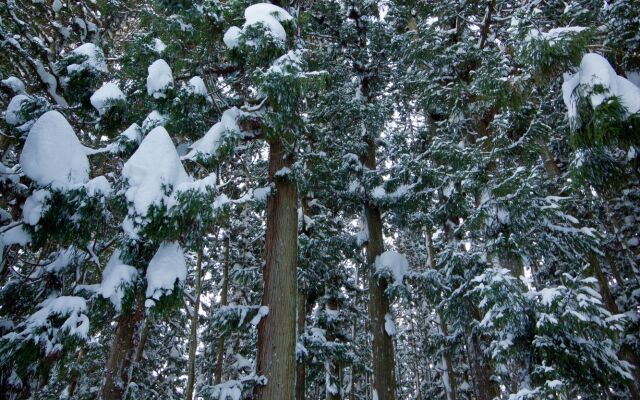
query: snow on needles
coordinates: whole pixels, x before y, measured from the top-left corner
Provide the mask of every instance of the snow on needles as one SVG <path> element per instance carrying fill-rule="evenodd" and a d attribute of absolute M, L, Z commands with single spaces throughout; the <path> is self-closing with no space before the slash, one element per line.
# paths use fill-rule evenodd
<path fill-rule="evenodd" d="M 24 172 L 28 177 L 41 186 L 51 185 L 54 189 L 66 189 L 77 184 L 83 184 L 89 180 L 89 162 L 84 149 L 71 126 L 62 114 L 57 111 L 49 111 L 40 117 L 31 128 L 20 157 L 20 163 Z"/>
<path fill-rule="evenodd" d="M 573 75 L 567 75 L 562 86 L 563 95 L 563 99 L 568 109 L 569 118 L 573 120 L 577 117 L 577 108 L 576 89 L 579 88 L 589 97 L 592 107 L 596 108 L 606 99 L 613 96 L 617 97 L 630 114 L 640 111 L 640 89 L 624 77 L 617 75 L 613 68 L 605 58 L 595 53 L 588 53 L 583 56 L 580 64 L 579 71 Z"/>
<path fill-rule="evenodd" d="M 100 293 L 105 298 L 109 298 L 117 311 L 121 311 L 125 288 L 134 282 L 138 275 L 138 271 L 132 266 L 124 264 L 120 257 L 121 253 L 117 249 L 112 255 L 102 274 L 102 281 L 100 287 Z"/>
<path fill-rule="evenodd" d="M 104 73 L 108 72 L 103 51 L 98 47 L 92 43 L 85 43 L 72 51 L 73 56 L 74 55 L 84 56 L 84 60 L 79 63 L 75 63 L 67 66 L 67 71 L 69 75 L 86 70 L 91 70 Z"/>
<path fill-rule="evenodd" d="M 128 187 L 125 193 L 127 201 L 132 203 L 134 211 L 140 215 L 146 215 L 150 206 L 161 202 L 165 196 L 165 187 L 175 187 L 181 183 L 190 181 L 190 177 L 186 173 L 177 153 L 173 143 L 166 130 L 162 127 L 156 127 L 145 137 L 137 150 L 125 164 L 122 171 L 123 177 L 128 181 Z"/>
<path fill-rule="evenodd" d="M 408 272 L 409 268 L 408 262 L 406 258 L 403 254 L 393 251 L 387 251 L 376 257 L 375 263 L 376 273 L 383 275 L 383 276 L 388 274 L 394 279 L 393 285 L 402 285 L 404 277 Z"/>
<path fill-rule="evenodd" d="M 232 132 L 239 132 L 240 130 L 237 122 L 242 113 L 242 111 L 235 107 L 232 108 L 225 111 L 222 115 L 221 120 L 212 127 L 209 130 L 203 137 L 196 141 L 190 146 L 191 150 L 189 152 L 184 158 L 192 160 L 201 157 L 215 156 L 219 148 L 223 143 L 225 136 Z"/>
<path fill-rule="evenodd" d="M 1 81 L 4 85 L 8 86 L 11 90 L 17 94 L 20 94 L 25 93 L 25 87 L 26 89 L 24 82 L 18 78 L 14 76 L 11 76 Z"/>
<path fill-rule="evenodd" d="M 62 333 L 64 333 L 81 338 L 86 339 L 89 331 L 89 320 L 85 313 L 87 309 L 86 300 L 83 298 L 75 296 L 62 296 L 55 298 L 49 298 L 38 305 L 39 310 L 30 316 L 26 321 L 20 325 L 23 329 L 20 333 L 12 332 L 2 338 L 12 340 L 18 339 L 23 340 L 32 340 L 36 343 L 42 344 L 47 355 L 62 349 L 61 340 Z M 58 319 L 57 317 L 66 317 L 61 326 L 57 327 L 53 323 L 52 318 Z"/>
<path fill-rule="evenodd" d="M 7 124 L 15 126 L 26 122 L 25 118 L 21 115 L 21 111 L 24 103 L 30 101 L 30 96 L 23 94 L 19 94 L 14 96 L 9 103 L 5 113 L 5 120 Z"/>
<path fill-rule="evenodd" d="M 147 86 L 147 92 L 149 96 L 153 96 L 155 98 L 165 98 L 166 96 L 165 91 L 173 85 L 173 75 L 170 66 L 162 59 L 157 60 L 148 67 Z"/>
<path fill-rule="evenodd" d="M 208 92 L 204 80 L 199 76 L 194 76 L 189 80 L 187 84 L 187 88 L 188 92 L 194 94 L 203 96 L 208 98 Z"/>
<path fill-rule="evenodd" d="M 147 283 L 146 296 L 148 299 L 145 303 L 145 307 L 152 307 L 159 298 L 163 295 L 172 293 L 177 279 L 180 282 L 184 282 L 187 273 L 185 260 L 183 251 L 177 242 L 165 243 L 161 244 L 158 250 L 150 262 L 146 274 Z"/>
<path fill-rule="evenodd" d="M 242 29 L 234 26 L 227 30 L 223 38 L 225 45 L 229 48 L 234 48 L 238 46 L 240 37 L 245 31 L 247 27 L 260 24 L 268 31 L 271 36 L 282 42 L 286 41 L 286 31 L 280 22 L 293 20 L 293 17 L 285 10 L 275 5 L 266 3 L 260 3 L 249 6 L 245 10 L 245 22 Z"/>
<path fill-rule="evenodd" d="M 98 111 L 99 115 L 103 115 L 109 108 L 111 102 L 119 100 L 126 100 L 125 96 L 118 86 L 112 82 L 108 82 L 102 86 L 90 97 L 90 101 L 93 107 Z"/>

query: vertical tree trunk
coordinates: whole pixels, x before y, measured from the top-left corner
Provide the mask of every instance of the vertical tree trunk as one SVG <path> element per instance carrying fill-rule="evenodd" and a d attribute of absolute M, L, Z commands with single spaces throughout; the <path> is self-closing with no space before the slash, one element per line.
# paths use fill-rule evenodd
<path fill-rule="evenodd" d="M 340 372 L 340 367 L 337 361 L 332 359 L 329 357 L 325 363 L 326 372 L 325 393 L 325 400 L 340 400 L 342 391 L 341 387 Z M 327 309 L 338 313 L 338 303 L 336 298 L 332 296 L 327 300 Z M 326 338 L 329 343 L 335 340 L 334 327 L 332 322 L 329 322 L 326 332 Z"/>
<path fill-rule="evenodd" d="M 118 322 L 105 368 L 105 376 L 103 385 L 101 391 L 100 398 L 104 400 L 118 400 L 123 398 L 126 392 L 130 379 L 130 374 L 139 331 L 144 315 L 144 294 L 139 288 L 136 293 L 134 308 L 129 313 L 121 314 Z"/>
<path fill-rule="evenodd" d="M 443 382 L 448 400 L 457 400 L 457 383 L 452 360 L 451 353 L 447 347 L 444 352 L 442 357 L 444 370 L 442 376 Z M 432 234 L 430 229 L 426 227 L 426 243 L 429 268 L 435 270 L 436 267 L 435 258 L 435 251 L 433 245 Z M 440 329 L 444 337 L 448 338 L 448 330 L 445 319 L 441 311 L 438 311 L 438 321 L 440 325 Z"/>
<path fill-rule="evenodd" d="M 295 399 L 298 400 L 305 400 L 306 384 L 306 363 L 302 360 L 296 364 L 296 376 Z M 298 293 L 297 326 L 297 336 L 300 337 L 304 332 L 306 324 L 306 293 L 303 291 Z"/>
<path fill-rule="evenodd" d="M 230 239 L 228 231 L 225 240 L 225 246 L 223 274 L 223 284 L 221 296 L 221 305 L 225 307 L 228 303 L 228 287 L 229 289 L 228 281 L 230 258 Z M 221 336 L 218 341 L 216 353 L 217 358 L 214 373 L 214 384 L 221 384 L 224 359 L 225 345 L 225 337 Z"/>
<path fill-rule="evenodd" d="M 482 353 L 480 346 L 480 338 L 468 329 L 466 334 L 467 338 L 467 344 L 469 351 L 470 364 L 471 372 L 474 376 L 475 388 L 476 396 L 477 400 L 492 400 L 499 395 L 499 390 L 496 384 L 491 379 L 491 375 L 494 367 L 487 361 Z"/>
<path fill-rule="evenodd" d="M 355 365 L 351 362 L 350 368 L 351 372 L 350 383 L 349 396 L 349 400 L 355 400 L 355 393 L 356 389 L 355 380 Z M 358 322 L 358 318 L 355 318 L 352 325 L 352 343 L 356 343 L 357 332 Z M 360 272 L 359 265 L 360 264 L 356 263 L 355 268 L 356 268 L 355 275 L 355 285 L 358 289 L 360 286 Z M 356 291 L 354 299 L 354 304 L 356 309 L 358 309 L 360 296 L 358 291 Z"/>
<path fill-rule="evenodd" d="M 189 343 L 188 370 L 188 377 L 185 400 L 192 400 L 195 386 L 195 364 L 197 344 L 197 338 L 198 318 L 200 301 L 201 287 L 201 275 L 202 253 L 202 249 L 199 249 L 197 256 L 197 260 L 195 274 L 195 295 L 193 313 L 191 320 L 191 329 Z"/>
<path fill-rule="evenodd" d="M 588 256 L 590 265 L 597 280 L 603 302 L 608 311 L 615 315 L 620 312 L 611 293 L 608 280 L 601 266 L 596 253 L 591 249 Z M 640 400 L 640 357 L 636 351 L 625 342 L 621 347 L 618 355 L 622 359 L 630 363 L 633 367 L 632 373 L 634 377 L 634 381 L 630 381 L 627 385 L 630 395 L 633 400 Z M 554 159 L 545 142 L 541 140 L 542 155 L 547 175 L 550 179 L 555 179 L 560 176 L 561 172 Z M 623 286 L 624 282 L 615 268 L 615 263 L 612 263 L 616 280 Z"/>
<path fill-rule="evenodd" d="M 364 206 L 364 211 L 369 233 L 369 238 L 366 246 L 367 254 L 367 261 L 369 268 L 369 313 L 371 330 L 373 335 L 372 349 L 373 359 L 373 369 L 374 379 L 373 388 L 377 394 L 378 400 L 395 400 L 396 385 L 394 351 L 392 338 L 387 333 L 385 329 L 385 315 L 390 312 L 389 300 L 384 293 L 388 285 L 386 281 L 378 279 L 374 273 L 376 258 L 384 251 L 381 214 L 379 209 L 373 205 L 368 203 Z M 368 140 L 367 156 L 364 159 L 364 165 L 370 170 L 376 170 L 376 146 L 373 140 Z"/>
<path fill-rule="evenodd" d="M 269 181 L 275 184 L 275 192 L 269 197 L 267 205 L 266 264 L 263 272 L 264 290 L 262 305 L 269 308 L 269 314 L 261 320 L 258 326 L 257 374 L 265 376 L 268 380 L 265 386 L 256 386 L 255 393 L 257 400 L 290 400 L 294 398 L 296 365 L 295 360 L 296 331 L 297 241 L 297 192 L 296 185 L 287 174 L 277 176 L 277 172 L 292 165 L 293 156 L 287 153 L 282 140 L 278 139 L 270 143 L 269 158 Z"/>

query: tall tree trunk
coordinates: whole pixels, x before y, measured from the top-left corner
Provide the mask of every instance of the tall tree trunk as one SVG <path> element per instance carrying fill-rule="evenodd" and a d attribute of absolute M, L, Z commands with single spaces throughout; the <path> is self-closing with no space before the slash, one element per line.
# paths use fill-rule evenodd
<path fill-rule="evenodd" d="M 447 400 L 457 400 L 457 383 L 452 360 L 451 353 L 447 347 L 442 356 L 444 370 L 442 374 L 443 383 L 447 397 Z M 436 267 L 435 258 L 435 251 L 433 245 L 432 234 L 430 228 L 426 228 L 426 242 L 428 261 L 429 267 L 434 271 Z M 448 336 L 448 330 L 444 316 L 441 311 L 438 311 L 438 324 L 439 322 L 441 332 L 446 339 Z"/>
<path fill-rule="evenodd" d="M 468 329 L 466 334 L 467 338 L 467 345 L 469 350 L 470 366 L 472 373 L 474 376 L 476 396 L 477 400 L 491 400 L 499 395 L 499 389 L 495 383 L 490 379 L 493 371 L 493 366 L 485 358 L 480 347 L 480 338 L 469 329 Z"/>
<path fill-rule="evenodd" d="M 296 363 L 296 375 L 295 398 L 297 400 L 305 400 L 306 384 L 306 364 L 303 359 Z M 306 325 L 306 293 L 302 291 L 298 293 L 297 326 L 297 333 L 298 339 L 304 333 Z"/>
<path fill-rule="evenodd" d="M 229 279 L 228 277 L 229 273 L 230 257 L 230 238 L 228 231 L 225 240 L 225 246 L 223 274 L 223 284 L 221 296 L 221 305 L 225 307 L 228 303 L 228 293 L 229 287 L 228 283 Z M 217 358 L 214 373 L 214 384 L 221 384 L 224 359 L 225 345 L 225 337 L 221 336 L 218 341 L 216 353 Z"/>
<path fill-rule="evenodd" d="M 188 377 L 185 400 L 192 400 L 195 386 L 195 367 L 197 343 L 198 316 L 199 312 L 201 288 L 201 276 L 202 252 L 202 248 L 198 250 L 195 274 L 195 295 L 193 313 L 191 320 L 191 327 L 189 343 L 188 370 Z"/>
<path fill-rule="evenodd" d="M 289 168 L 293 162 L 293 154 L 287 154 L 283 141 L 278 139 L 270 143 L 269 158 L 269 181 L 275 185 L 275 192 L 269 197 L 267 205 L 266 254 L 266 265 L 263 272 L 264 288 L 262 305 L 269 308 L 268 315 L 261 320 L 258 327 L 257 374 L 265 376 L 269 381 L 263 386 L 258 385 L 255 389 L 256 398 L 260 400 L 289 400 L 294 398 L 296 365 L 295 360 L 296 333 L 297 239 L 297 192 L 296 185 L 287 174 L 276 176 L 277 172 L 284 168 Z"/>
<path fill-rule="evenodd" d="M 103 385 L 101 391 L 100 398 L 104 400 L 118 400 L 123 398 L 125 394 L 130 380 L 131 370 L 138 335 L 144 316 L 144 293 L 139 289 L 137 289 L 134 307 L 129 313 L 121 314 L 118 322 L 105 368 L 105 376 Z"/>
<path fill-rule="evenodd" d="M 325 400 L 341 400 L 341 391 L 342 393 L 340 374 L 340 367 L 338 362 L 328 357 L 325 363 L 326 375 L 325 390 Z M 334 331 L 335 327 L 333 322 L 329 322 L 326 331 L 326 338 L 328 342 L 333 342 L 335 339 Z M 332 295 L 327 302 L 327 309 L 333 312 L 338 313 L 338 304 L 337 299 Z"/>
<path fill-rule="evenodd" d="M 394 351 L 392 337 L 388 335 L 385 329 L 385 317 L 390 311 L 389 301 L 385 293 L 388 283 L 377 278 L 374 273 L 376 259 L 384 250 L 382 231 L 382 223 L 380 210 L 372 204 L 366 203 L 364 209 L 365 218 L 367 223 L 369 237 L 366 247 L 369 270 L 369 313 L 371 330 L 373 335 L 372 349 L 373 359 L 373 369 L 374 379 L 373 388 L 377 394 L 379 400 L 395 400 L 396 385 Z M 367 153 L 363 160 L 365 166 L 372 171 L 376 169 L 376 146 L 374 140 L 367 140 Z"/>
<path fill-rule="evenodd" d="M 603 302 L 608 311 L 614 314 L 618 314 L 619 310 L 611 293 L 608 280 L 601 266 L 595 251 L 590 250 L 588 256 L 590 265 L 597 280 Z M 625 342 L 621 347 L 618 355 L 622 359 L 630 363 L 633 368 L 632 373 L 635 380 L 628 382 L 627 387 L 632 400 L 640 400 L 640 357 L 636 351 Z M 542 155 L 547 175 L 550 179 L 555 179 L 560 176 L 561 172 L 545 142 L 541 142 L 542 151 Z M 624 284 L 624 282 L 620 277 L 618 272 L 615 270 L 616 279 L 619 284 Z M 612 263 L 613 268 L 615 269 L 615 263 Z"/>

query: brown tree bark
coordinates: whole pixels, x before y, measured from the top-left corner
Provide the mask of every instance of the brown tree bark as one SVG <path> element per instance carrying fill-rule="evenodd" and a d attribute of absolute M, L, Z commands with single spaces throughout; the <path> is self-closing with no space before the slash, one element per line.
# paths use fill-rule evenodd
<path fill-rule="evenodd" d="M 140 327 L 141 327 L 145 312 L 144 303 L 145 300 L 143 291 L 137 289 L 134 307 L 129 313 L 121 314 L 116 329 L 105 369 L 105 376 L 103 385 L 101 389 L 100 398 L 104 400 L 118 400 L 123 398 L 125 394 L 130 380 L 132 364 Z"/>
<path fill-rule="evenodd" d="M 372 388 L 377 392 L 378 400 L 396 400 L 396 385 L 394 351 L 392 337 L 388 335 L 385 329 L 385 315 L 390 312 L 389 301 L 385 293 L 388 283 L 377 278 L 374 273 L 376 259 L 384 250 L 382 231 L 382 222 L 380 210 L 372 204 L 366 203 L 364 209 L 365 218 L 367 223 L 369 238 L 366 245 L 367 261 L 369 268 L 369 310 L 370 324 L 373 337 L 372 346 L 374 383 Z M 367 153 L 363 160 L 364 165 L 370 170 L 376 170 L 376 146 L 374 140 L 367 140 Z"/>
<path fill-rule="evenodd" d="M 189 342 L 188 369 L 188 377 L 185 400 L 192 400 L 195 387 L 195 367 L 196 351 L 198 342 L 197 339 L 198 317 L 200 303 L 201 283 L 202 249 L 199 249 L 197 256 L 197 261 L 195 273 L 195 289 L 193 313 L 191 320 L 191 328 Z"/>
<path fill-rule="evenodd" d="M 223 274 L 223 284 L 221 296 L 221 305 L 225 307 L 228 303 L 228 292 L 229 288 L 228 281 L 230 258 L 230 239 L 227 232 L 227 236 L 225 239 L 225 246 Z M 216 355 L 217 358 L 214 373 L 214 384 L 221 384 L 224 359 L 225 345 L 225 340 L 224 336 L 221 336 L 217 344 Z"/>
<path fill-rule="evenodd" d="M 270 143 L 269 156 L 269 181 L 275 185 L 275 192 L 269 198 L 267 204 L 266 255 L 266 265 L 263 272 L 264 289 L 262 304 L 270 309 L 268 315 L 261 320 L 258 326 L 257 374 L 266 377 L 268 381 L 265 386 L 257 385 L 254 394 L 258 400 L 289 400 L 294 399 L 296 366 L 295 359 L 296 334 L 297 238 L 297 192 L 296 185 L 287 174 L 276 176 L 277 172 L 292 165 L 294 156 L 287 154 L 284 144 L 280 138 Z"/>

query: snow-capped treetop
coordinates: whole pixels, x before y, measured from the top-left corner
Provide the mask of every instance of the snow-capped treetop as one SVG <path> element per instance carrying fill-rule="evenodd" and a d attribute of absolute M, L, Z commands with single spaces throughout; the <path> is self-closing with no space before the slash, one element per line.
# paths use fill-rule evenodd
<path fill-rule="evenodd" d="M 619 76 L 605 58 L 595 53 L 589 53 L 584 55 L 580 64 L 579 71 L 566 79 L 562 87 L 563 93 L 563 99 L 569 111 L 569 118 L 575 118 L 577 113 L 575 93 L 576 88 L 580 87 L 584 94 L 588 95 L 592 106 L 597 107 L 606 99 L 613 96 L 617 97 L 630 114 L 640 111 L 640 89 L 624 77 Z"/>
<path fill-rule="evenodd" d="M 154 62 L 148 67 L 147 86 L 147 92 L 149 96 L 153 96 L 155 98 L 162 98 L 166 97 L 165 91 L 173 85 L 173 75 L 170 67 L 163 58 Z"/>
<path fill-rule="evenodd" d="M 146 307 L 151 307 L 156 303 L 152 300 L 157 300 L 164 294 L 169 294 L 173 291 L 176 280 L 180 282 L 184 282 L 187 273 L 185 260 L 183 250 L 177 242 L 165 243 L 161 244 L 154 256 L 151 260 L 147 269 L 146 276 L 147 281 L 146 296 L 148 299 L 145 303 Z"/>
<path fill-rule="evenodd" d="M 25 93 L 25 85 L 22 80 L 14 76 L 11 76 L 6 79 L 2 80 L 2 83 L 10 88 L 13 92 L 17 94 L 21 94 Z"/>
<path fill-rule="evenodd" d="M 124 94 L 116 84 L 112 82 L 107 82 L 96 91 L 94 93 L 90 98 L 90 101 L 93 107 L 98 111 L 99 115 L 103 115 L 107 111 L 109 107 L 108 102 L 118 100 L 127 100 Z"/>
<path fill-rule="evenodd" d="M 140 215 L 146 215 L 148 210 L 151 205 L 160 203 L 165 197 L 165 188 L 173 188 L 180 184 L 191 180 L 184 169 L 169 134 L 163 127 L 156 127 L 145 137 L 137 150 L 125 164 L 122 170 L 122 175 L 127 181 L 127 188 L 125 194 L 127 201 L 132 203 L 134 212 Z"/>
<path fill-rule="evenodd" d="M 225 34 L 223 40 L 226 46 L 230 48 L 237 47 L 241 35 L 248 26 L 256 25 L 260 24 L 266 28 L 273 37 L 283 42 L 286 40 L 286 31 L 280 22 L 294 19 L 287 11 L 275 5 L 267 3 L 259 3 L 250 6 L 245 9 L 245 22 L 242 29 L 234 26 L 228 29 Z"/>
<path fill-rule="evenodd" d="M 89 180 L 89 163 L 84 148 L 78 139 L 73 129 L 64 116 L 57 111 L 49 111 L 40 117 L 31 128 L 20 157 L 20 163 L 25 174 L 40 186 L 50 185 L 57 189 L 64 189 L 76 184 L 83 184 Z"/>
<path fill-rule="evenodd" d="M 386 251 L 376 257 L 375 263 L 376 273 L 381 274 L 390 274 L 394 281 L 392 285 L 402 285 L 404 276 L 408 273 L 409 267 L 408 261 L 403 254 L 393 251 Z"/>
<path fill-rule="evenodd" d="M 86 56 L 86 59 L 80 63 L 75 63 L 67 66 L 67 71 L 69 75 L 87 69 L 93 70 L 99 72 L 108 72 L 108 70 L 103 51 L 93 43 L 85 43 L 72 51 L 72 55 L 79 55 Z"/>
<path fill-rule="evenodd" d="M 7 124 L 15 126 L 22 124 L 27 121 L 20 113 L 22 109 L 24 103 L 30 100 L 30 96 L 23 94 L 18 94 L 12 98 L 8 105 L 5 115 L 5 120 Z"/>

